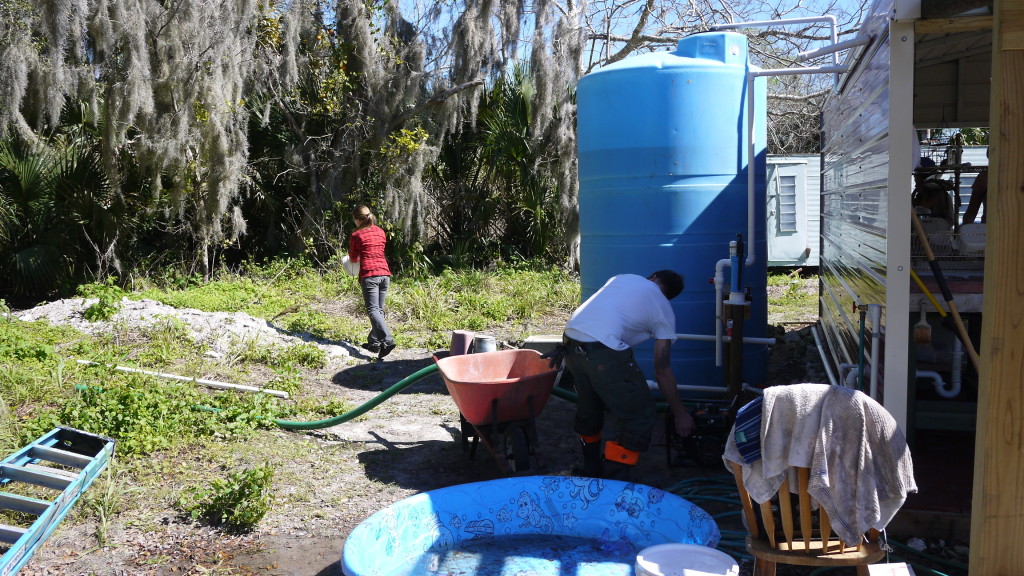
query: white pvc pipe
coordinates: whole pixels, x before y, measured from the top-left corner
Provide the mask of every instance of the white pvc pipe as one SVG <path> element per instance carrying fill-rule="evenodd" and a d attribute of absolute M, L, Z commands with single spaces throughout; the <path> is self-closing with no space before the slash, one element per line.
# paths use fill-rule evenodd
<path fill-rule="evenodd" d="M 747 209 L 748 216 L 747 237 L 751 247 L 755 246 L 755 208 L 756 204 L 754 159 L 755 153 L 755 97 L 754 80 L 758 77 L 805 74 L 826 73 L 831 72 L 835 73 L 846 72 L 849 68 L 842 66 L 795 68 L 769 70 L 749 70 L 747 74 L 747 112 L 747 186 L 748 190 Z M 750 266 L 754 263 L 756 249 L 749 249 L 744 265 Z"/>
<path fill-rule="evenodd" d="M 826 355 L 816 326 L 812 326 L 812 331 L 818 352 L 830 382 L 833 385 L 838 385 L 837 381 L 831 369 L 828 357 Z"/>
<path fill-rule="evenodd" d="M 918 370 L 916 373 L 916 377 L 921 378 L 928 378 L 932 380 L 937 394 L 948 399 L 953 398 L 960 393 L 960 386 L 951 383 L 948 388 L 942 377 L 938 372 L 932 371 Z"/>
<path fill-rule="evenodd" d="M 839 377 L 845 387 L 853 388 L 856 384 L 856 378 L 858 374 L 855 369 L 858 368 L 858 364 L 850 363 L 842 363 L 838 365 Z"/>
<path fill-rule="evenodd" d="M 747 208 L 748 230 L 747 241 L 751 249 L 747 249 L 747 258 L 744 265 L 750 266 L 754 263 L 756 250 L 755 235 L 755 168 L 754 164 L 755 144 L 754 134 L 755 130 L 755 90 L 754 83 L 755 77 L 752 71 L 748 70 L 747 79 L 747 172 L 747 185 L 748 189 Z"/>
<path fill-rule="evenodd" d="M 691 391 L 708 392 L 725 393 L 728 389 L 723 386 L 712 386 L 690 385 L 678 385 L 677 389 L 681 391 Z"/>
<path fill-rule="evenodd" d="M 727 387 L 723 386 L 695 385 L 677 385 L 676 388 L 680 391 L 707 392 L 723 393 L 727 391 Z M 648 386 L 653 390 L 658 388 L 657 383 L 653 380 L 647 380 Z"/>
<path fill-rule="evenodd" d="M 216 389 L 231 389 L 249 392 L 259 392 L 287 399 L 289 396 L 287 392 L 244 385 L 240 385 L 204 379 L 159 372 L 147 370 L 107 364 L 102 365 L 112 369 L 128 373 L 138 373 L 163 378 L 198 383 Z M 101 365 L 98 363 L 79 359 L 77 362 L 86 365 Z"/>
<path fill-rule="evenodd" d="M 676 340 L 699 341 L 715 341 L 720 338 L 716 335 L 690 334 L 676 334 Z M 773 345 L 777 342 L 775 338 L 745 337 L 742 340 L 744 344 Z M 723 342 L 731 342 L 732 338 L 729 336 L 722 336 L 720 339 Z"/>
<path fill-rule="evenodd" d="M 856 380 L 858 376 L 858 372 L 852 369 L 847 372 L 845 377 L 843 380 L 845 387 L 855 389 L 857 384 Z M 856 365 L 853 366 L 856 368 Z"/>
<path fill-rule="evenodd" d="M 777 76 L 786 75 L 807 75 L 821 73 L 846 73 L 850 68 L 846 66 L 819 66 L 817 67 L 802 67 L 762 70 L 757 70 L 750 72 L 757 77 Z"/>
<path fill-rule="evenodd" d="M 722 366 L 722 356 L 723 352 L 722 348 L 723 328 L 723 302 L 724 268 L 731 265 L 730 259 L 721 259 L 716 264 L 714 281 L 715 285 L 715 327 L 716 331 L 715 335 L 716 349 L 716 367 Z"/>
<path fill-rule="evenodd" d="M 720 30 L 746 28 L 753 27 L 766 27 L 790 24 L 799 24 L 819 22 L 828 22 L 830 27 L 830 38 L 832 46 L 838 43 L 837 25 L 836 18 L 830 15 L 824 15 L 822 16 L 807 17 L 764 21 L 757 21 L 736 23 L 715 25 L 709 28 L 714 31 Z M 832 52 L 832 62 L 834 66 L 838 66 L 838 50 Z M 837 71 L 834 76 L 834 90 L 838 91 L 839 74 Z"/>
<path fill-rule="evenodd" d="M 825 47 L 798 53 L 797 60 L 802 62 L 812 58 L 824 55 L 831 54 L 837 55 L 836 53 L 845 49 L 868 44 L 872 38 L 867 36 L 847 40 L 842 42 L 837 42 Z"/>

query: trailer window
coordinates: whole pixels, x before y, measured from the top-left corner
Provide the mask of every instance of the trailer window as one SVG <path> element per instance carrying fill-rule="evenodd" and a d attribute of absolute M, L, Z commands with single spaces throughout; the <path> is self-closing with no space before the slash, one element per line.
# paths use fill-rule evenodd
<path fill-rule="evenodd" d="M 778 194 L 778 226 L 780 232 L 797 232 L 797 184 L 798 178 L 794 175 L 780 175 L 778 182 L 779 187 Z"/>

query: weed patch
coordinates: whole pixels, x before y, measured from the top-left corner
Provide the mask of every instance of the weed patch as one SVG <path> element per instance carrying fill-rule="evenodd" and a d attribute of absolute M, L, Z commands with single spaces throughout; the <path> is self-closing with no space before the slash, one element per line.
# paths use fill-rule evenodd
<path fill-rule="evenodd" d="M 248 395 L 226 393 L 213 395 L 203 394 L 193 386 L 156 382 L 150 378 L 116 372 L 98 366 L 92 378 L 82 380 L 90 383 L 77 385 L 75 393 L 66 398 L 55 408 L 48 408 L 23 426 L 23 444 L 58 425 L 65 425 L 118 439 L 118 454 L 123 457 L 137 456 L 172 448 L 187 440 L 205 437 L 226 438 L 246 435 L 259 428 L 269 426 L 278 409 L 270 397 L 258 394 Z"/>
<path fill-rule="evenodd" d="M 233 532 L 247 532 L 253 530 L 269 510 L 272 502 L 272 482 L 275 468 L 267 464 L 235 472 L 231 472 L 226 479 L 215 479 L 209 487 L 197 487 L 186 493 L 179 501 L 179 506 L 195 520 L 204 519 L 216 525 L 220 525 Z"/>

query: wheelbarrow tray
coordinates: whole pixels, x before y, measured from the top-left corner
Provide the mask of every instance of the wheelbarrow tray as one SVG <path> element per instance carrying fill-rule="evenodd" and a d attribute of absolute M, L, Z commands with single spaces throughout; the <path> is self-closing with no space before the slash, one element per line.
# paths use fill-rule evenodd
<path fill-rule="evenodd" d="M 541 354 L 535 350 L 519 349 L 451 356 L 436 360 L 437 366 L 450 394 L 465 419 L 476 427 L 534 418 L 543 410 L 551 394 L 558 370 L 551 367 L 549 360 L 541 358 Z"/>

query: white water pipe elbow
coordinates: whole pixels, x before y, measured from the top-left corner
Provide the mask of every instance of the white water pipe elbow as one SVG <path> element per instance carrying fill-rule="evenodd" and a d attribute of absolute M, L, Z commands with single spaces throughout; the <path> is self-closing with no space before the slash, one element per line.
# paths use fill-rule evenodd
<path fill-rule="evenodd" d="M 937 394 L 944 398 L 950 399 L 956 397 L 960 392 L 960 388 L 959 384 L 951 383 L 947 386 L 939 372 L 923 370 L 919 370 L 915 373 L 917 378 L 928 378 L 932 380 Z"/>

